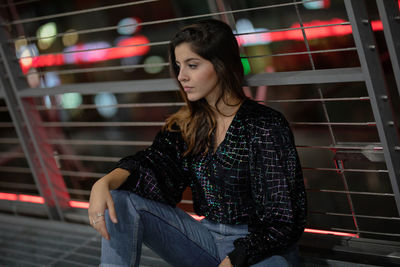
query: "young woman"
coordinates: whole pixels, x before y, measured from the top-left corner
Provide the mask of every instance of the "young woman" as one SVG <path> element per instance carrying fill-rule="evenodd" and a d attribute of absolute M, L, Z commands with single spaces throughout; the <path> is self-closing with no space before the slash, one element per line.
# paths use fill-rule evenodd
<path fill-rule="evenodd" d="M 219 20 L 205 20 L 181 29 L 171 40 L 169 51 L 172 76 L 177 80 L 183 98 L 187 105 L 167 119 L 165 127 L 158 133 L 152 145 L 145 150 L 119 160 L 116 168 L 94 184 L 90 198 L 89 218 L 92 226 L 103 235 L 101 266 L 139 266 L 142 241 L 173 266 L 289 266 L 298 264 L 296 244 L 304 229 L 306 214 L 306 202 L 303 178 L 291 130 L 285 118 L 277 111 L 247 99 L 242 90 L 243 70 L 236 40 L 229 26 Z M 206 218 L 198 222 L 175 205 L 181 201 L 183 191 L 189 186 L 193 194 L 194 212 Z"/>

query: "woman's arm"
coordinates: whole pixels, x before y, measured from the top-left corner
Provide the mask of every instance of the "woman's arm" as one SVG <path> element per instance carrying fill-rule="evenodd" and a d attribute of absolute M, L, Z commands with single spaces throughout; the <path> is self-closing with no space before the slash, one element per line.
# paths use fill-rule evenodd
<path fill-rule="evenodd" d="M 119 189 L 130 191 L 145 198 L 165 203 L 174 206 L 180 202 L 183 193 L 189 182 L 188 164 L 187 159 L 182 156 L 185 150 L 185 144 L 180 132 L 160 131 L 155 138 L 152 145 L 143 151 L 141 151 L 132 156 L 125 157 L 118 162 L 117 167 L 127 170 L 130 174 L 126 180 L 122 184 Z"/>
<path fill-rule="evenodd" d="M 117 217 L 110 191 L 116 189 L 127 190 L 146 198 L 166 203 L 170 205 L 175 205 L 181 200 L 182 194 L 187 185 L 188 177 L 182 156 L 185 146 L 184 142 L 179 132 L 160 131 L 155 138 L 152 145 L 146 149 L 135 154 L 124 158 L 119 161 L 115 169 L 100 179 L 93 185 L 90 197 L 89 214 L 89 219 L 92 226 L 101 233 L 104 238 L 109 238 L 104 221 L 104 211 L 108 209 L 111 220 L 117 224 Z"/>
<path fill-rule="evenodd" d="M 116 189 L 122 185 L 126 180 L 130 174 L 128 171 L 120 168 L 116 168 L 108 174 L 101 179 L 104 179 L 104 182 L 108 184 L 110 190 L 112 190 Z"/>

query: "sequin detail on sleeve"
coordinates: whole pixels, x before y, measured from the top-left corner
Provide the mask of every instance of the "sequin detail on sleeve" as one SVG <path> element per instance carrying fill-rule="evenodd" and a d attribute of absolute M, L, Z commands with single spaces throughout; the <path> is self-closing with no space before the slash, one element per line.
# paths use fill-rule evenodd
<path fill-rule="evenodd" d="M 155 138 L 154 142 L 150 147 L 131 156 L 126 157 L 122 159 L 117 163 L 117 167 L 128 170 L 131 173 L 127 180 L 119 189 L 129 190 L 143 197 L 169 204 L 174 206 L 181 201 L 183 192 L 187 186 L 189 177 L 187 170 L 187 162 L 182 156 L 183 151 L 185 151 L 185 144 L 181 136 L 180 132 L 176 132 L 160 131 Z"/>

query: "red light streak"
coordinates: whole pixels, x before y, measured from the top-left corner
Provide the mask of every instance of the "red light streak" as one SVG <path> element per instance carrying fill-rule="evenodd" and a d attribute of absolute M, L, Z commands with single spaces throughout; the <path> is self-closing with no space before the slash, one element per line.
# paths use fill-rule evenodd
<path fill-rule="evenodd" d="M 341 25 L 323 26 L 321 25 L 337 24 L 341 24 L 347 22 L 342 19 L 333 19 L 329 21 L 322 21 L 318 20 L 309 22 L 302 25 L 305 27 L 316 27 L 314 28 L 308 28 L 304 29 L 306 35 L 309 40 L 313 39 L 324 38 L 334 36 L 340 36 L 347 35 L 352 33 L 351 25 Z M 271 32 L 270 35 L 271 41 L 297 40 L 303 40 L 303 34 L 301 29 L 292 30 L 279 32 Z M 291 26 L 291 28 L 301 28 L 300 24 L 296 23 Z"/>
<path fill-rule="evenodd" d="M 199 216 L 195 214 L 189 214 L 191 217 L 198 221 L 199 221 L 205 218 L 204 216 Z"/>
<path fill-rule="evenodd" d="M 117 47 L 111 48 L 107 50 L 107 54 L 106 56 L 107 60 L 120 58 L 127 57 L 140 56 L 148 53 L 150 49 L 150 47 L 146 45 L 142 45 L 144 44 L 148 44 L 149 40 L 144 36 L 137 36 L 126 39 L 125 39 L 121 41 L 117 44 Z"/>
<path fill-rule="evenodd" d="M 79 45 L 83 51 L 76 51 L 72 53 L 68 53 L 68 57 L 72 57 L 74 59 L 73 64 L 82 64 L 91 63 L 127 57 L 140 56 L 149 52 L 150 48 L 147 44 L 150 42 L 145 36 L 138 35 L 124 40 L 118 43 L 116 47 L 89 51 L 85 51 L 84 44 Z M 24 57 L 19 60 L 21 68 L 24 74 L 26 74 L 30 68 L 36 68 L 52 66 L 58 66 L 67 64 L 67 60 L 65 58 L 66 54 L 61 53 L 57 54 L 52 54 L 33 57 Z"/>
<path fill-rule="evenodd" d="M 304 232 L 309 233 L 319 234 L 330 235 L 342 236 L 351 237 L 359 238 L 359 235 L 357 234 L 355 234 L 343 232 L 330 231 L 324 230 L 312 229 L 306 228 Z"/>
<path fill-rule="evenodd" d="M 18 201 L 25 202 L 36 203 L 40 204 L 44 204 L 45 202 L 43 197 L 39 196 L 28 195 L 22 194 L 4 193 L 0 193 L 0 200 Z"/>
<path fill-rule="evenodd" d="M 18 200 L 18 196 L 17 194 L 5 193 L 0 193 L 0 200 L 1 200 L 17 201 Z"/>
<path fill-rule="evenodd" d="M 21 194 L 18 196 L 18 200 L 22 202 L 27 202 L 40 204 L 44 204 L 45 202 L 44 198 L 39 196 L 25 195 Z"/>
<path fill-rule="evenodd" d="M 74 201 L 69 201 L 69 203 L 70 207 L 77 208 L 87 209 L 89 208 L 89 204 L 88 202 Z"/>
<path fill-rule="evenodd" d="M 383 29 L 383 25 L 381 21 L 372 21 L 371 24 L 373 30 L 376 31 L 382 31 Z"/>
<path fill-rule="evenodd" d="M 64 55 L 64 63 L 67 64 L 79 64 L 77 65 L 91 63 L 107 60 L 107 50 L 110 48 L 101 46 L 99 47 L 93 47 L 93 45 L 89 44 L 90 45 L 83 44 L 79 44 L 74 47 L 76 51 L 70 51 L 70 53 Z M 97 49 L 99 50 L 94 50 Z"/>
<path fill-rule="evenodd" d="M 342 36 L 352 34 L 352 30 L 351 25 L 339 25 L 347 22 L 342 19 L 333 19 L 329 21 L 323 21 L 317 20 L 306 23 L 302 25 L 309 28 L 304 29 L 306 36 L 308 40 L 330 37 L 337 36 Z M 290 40 L 301 41 L 303 40 L 303 34 L 301 29 L 293 29 L 293 30 L 270 32 L 249 34 L 249 35 L 238 36 L 237 38 L 239 45 L 246 45 L 246 40 L 252 41 L 250 40 L 257 38 L 266 42 L 273 42 Z M 372 21 L 371 24 L 373 31 L 383 31 L 383 26 L 381 21 Z M 289 28 L 301 28 L 300 24 L 294 24 Z M 332 26 L 328 26 L 332 24 Z M 245 38 L 243 37 L 248 36 Z"/>

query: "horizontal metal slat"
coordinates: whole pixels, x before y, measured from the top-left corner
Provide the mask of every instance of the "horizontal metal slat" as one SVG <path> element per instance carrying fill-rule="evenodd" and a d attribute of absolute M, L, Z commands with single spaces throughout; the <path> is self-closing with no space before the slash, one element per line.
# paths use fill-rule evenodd
<path fill-rule="evenodd" d="M 143 127 L 152 126 L 164 126 L 165 122 L 149 122 L 144 121 L 140 122 L 44 122 L 40 124 L 41 126 L 46 127 L 138 127 L 145 126 Z"/>
<path fill-rule="evenodd" d="M 0 122 L 0 128 L 14 128 L 14 124 L 11 122 Z"/>
<path fill-rule="evenodd" d="M 0 181 L 0 187 L 12 189 L 24 189 L 33 190 L 37 190 L 37 189 L 36 185 L 32 184 L 19 183 L 11 182 L 4 182 Z M 11 181 L 11 178 L 10 179 Z"/>
<path fill-rule="evenodd" d="M 66 84 L 50 88 L 27 88 L 19 91 L 19 97 L 32 97 L 61 94 L 72 92 L 78 92 L 82 94 L 96 94 L 100 92 L 121 93 L 134 93 L 151 92 L 174 91 L 178 91 L 178 86 L 172 78 L 166 79 L 137 80 L 125 81 L 117 81 L 71 84 Z M 327 83 L 352 82 L 360 82 L 364 80 L 361 68 L 342 68 L 338 69 L 330 69 L 314 70 L 264 73 L 245 76 L 245 86 L 261 86 L 265 85 L 269 86 L 278 85 L 320 84 Z"/>
<path fill-rule="evenodd" d="M 344 172 L 349 172 L 374 173 L 388 173 L 388 170 L 379 170 L 361 169 L 348 169 L 342 168 L 344 169 L 328 168 L 309 167 L 302 167 L 303 170 L 316 171 L 332 171 L 339 172 L 337 171 Z"/>
<path fill-rule="evenodd" d="M 19 139 L 17 138 L 0 138 L 0 144 L 19 144 Z"/>
<path fill-rule="evenodd" d="M 345 97 L 341 98 L 340 97 L 336 98 L 320 98 L 300 99 L 282 99 L 266 100 L 263 102 L 270 103 L 287 103 L 306 102 L 331 102 L 350 101 L 365 101 L 371 99 L 368 97 Z"/>
<path fill-rule="evenodd" d="M 34 97 L 67 93 L 74 92 L 78 92 L 84 95 L 87 94 L 96 94 L 100 92 L 119 93 L 131 93 L 152 92 L 173 91 L 177 91 L 178 87 L 175 82 L 171 79 L 148 79 L 150 80 L 120 81 L 98 82 L 90 83 L 66 84 L 50 88 L 30 88 L 24 89 L 19 92 L 19 97 Z"/>
<path fill-rule="evenodd" d="M 372 219 L 387 220 L 396 220 L 400 221 L 400 217 L 394 217 L 376 216 L 369 215 L 351 214 L 338 213 L 330 212 L 326 212 L 322 214 L 337 216 L 355 217 L 362 218 Z"/>
<path fill-rule="evenodd" d="M 100 106 L 95 104 L 83 104 L 79 106 L 71 108 L 66 108 L 59 106 L 54 106 L 48 107 L 41 105 L 37 105 L 36 109 L 41 111 L 56 110 L 71 110 L 69 109 L 78 110 L 83 110 L 103 108 L 139 108 L 162 107 L 180 107 L 186 104 L 183 102 L 166 102 L 164 103 L 161 102 L 157 103 L 124 103 L 112 105 L 104 105 Z M 368 101 L 370 98 L 367 96 L 363 96 L 361 97 L 347 97 L 325 98 L 320 98 L 298 99 L 271 99 L 259 102 L 270 103 L 286 103 L 309 102 L 330 102 L 353 101 Z M 1 106 L 0 109 L 1 112 Z"/>
<path fill-rule="evenodd" d="M 334 193 L 343 194 L 360 195 L 379 196 L 391 197 L 395 197 L 393 193 L 387 193 L 369 192 L 352 191 L 340 190 L 321 189 L 314 189 L 310 188 L 312 189 L 307 189 L 307 191 L 311 192 L 315 192 Z"/>
<path fill-rule="evenodd" d="M 100 178 L 106 175 L 108 173 L 101 173 L 87 172 L 73 171 L 69 171 L 61 170 L 61 174 L 66 176 L 83 177 Z"/>
<path fill-rule="evenodd" d="M 144 108 L 165 107 L 180 107 L 185 105 L 185 103 L 183 102 L 168 102 L 162 103 L 164 102 L 160 102 L 158 103 L 124 103 L 112 105 L 101 105 L 101 106 L 94 104 L 87 104 L 79 105 L 78 107 L 74 108 L 66 108 L 59 106 L 53 106 L 49 108 L 45 106 L 40 105 L 36 106 L 37 110 L 60 110 L 77 109 L 81 109 L 83 110 L 88 109 L 109 108 Z"/>
<path fill-rule="evenodd" d="M 374 122 L 290 122 L 291 125 L 298 125 L 317 126 L 364 126 L 362 127 L 376 126 L 376 123 Z"/>
<path fill-rule="evenodd" d="M 95 156 L 91 156 L 73 155 L 59 155 L 55 156 L 59 159 L 64 160 L 75 160 L 86 161 L 95 162 L 93 161 L 100 162 L 114 162 L 114 163 L 121 159 L 119 158 L 121 157 L 109 157 Z"/>
<path fill-rule="evenodd" d="M 296 52 L 281 53 L 275 54 L 266 54 L 254 55 L 246 57 L 246 58 L 250 59 L 254 58 L 271 57 L 291 56 L 304 55 L 320 54 L 325 53 L 341 52 L 356 51 L 356 48 L 354 47 L 351 47 L 347 48 L 334 49 L 316 50 L 312 51 Z"/>
<path fill-rule="evenodd" d="M 288 85 L 311 84 L 337 83 L 342 82 L 359 82 L 364 81 L 363 74 L 361 68 L 356 67 L 354 68 L 328 69 L 313 70 L 299 71 L 279 72 L 271 73 L 263 73 L 246 76 L 246 86 L 261 86 L 265 85 L 269 86 L 278 85 Z"/>
<path fill-rule="evenodd" d="M 357 233 L 372 234 L 380 235 L 393 236 L 400 237 L 400 233 L 387 233 L 371 231 L 366 231 L 360 230 L 358 231 L 349 229 L 337 228 L 332 228 L 332 230 L 339 231 L 349 232 L 353 233 Z"/>
<path fill-rule="evenodd" d="M 23 167 L 7 166 L 0 166 L 0 172 L 7 172 L 24 173 L 31 173 L 31 169 L 30 171 L 29 167 Z"/>
<path fill-rule="evenodd" d="M 124 141 L 104 140 L 80 140 L 74 139 L 76 140 L 56 139 L 49 139 L 48 142 L 49 144 L 53 144 L 74 145 L 108 145 L 112 146 L 116 145 L 125 146 L 149 146 L 153 143 L 150 141 Z"/>
<path fill-rule="evenodd" d="M 156 122 L 150 122 L 143 121 L 139 122 L 44 122 L 40 124 L 40 126 L 47 127 L 135 127 L 160 126 L 164 126 L 165 122 L 160 121 Z M 292 125 L 297 125 L 320 126 L 361 126 L 365 127 L 374 126 L 377 124 L 374 122 L 288 122 Z"/>

